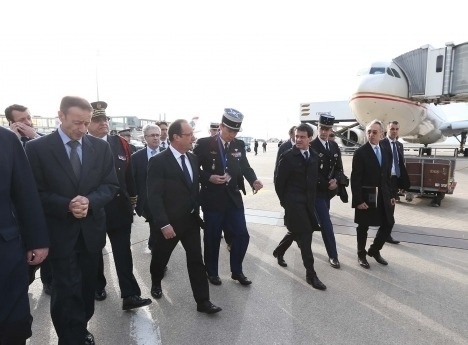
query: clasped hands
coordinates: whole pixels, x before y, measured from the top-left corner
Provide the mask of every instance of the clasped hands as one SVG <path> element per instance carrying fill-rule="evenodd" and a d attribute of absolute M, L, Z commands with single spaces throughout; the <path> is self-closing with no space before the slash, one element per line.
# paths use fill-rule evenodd
<path fill-rule="evenodd" d="M 70 212 L 72 213 L 74 217 L 79 219 L 84 218 L 86 217 L 88 212 L 89 206 L 89 201 L 87 197 L 81 196 L 78 195 L 70 201 L 69 208 Z"/>

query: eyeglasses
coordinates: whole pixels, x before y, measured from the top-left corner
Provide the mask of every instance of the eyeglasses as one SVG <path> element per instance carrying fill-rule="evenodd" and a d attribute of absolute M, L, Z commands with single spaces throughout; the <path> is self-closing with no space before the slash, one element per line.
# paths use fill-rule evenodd
<path fill-rule="evenodd" d="M 376 135 L 379 134 L 379 131 L 375 130 L 369 130 L 368 129 L 367 134 L 372 134 Z"/>
<path fill-rule="evenodd" d="M 183 136 L 191 136 L 189 137 L 194 136 L 194 133 L 193 132 L 191 133 L 182 133 L 178 135 Z"/>
<path fill-rule="evenodd" d="M 145 135 L 145 137 L 150 137 L 155 138 L 160 137 L 160 134 L 155 134 L 157 133 L 153 134 Z"/>

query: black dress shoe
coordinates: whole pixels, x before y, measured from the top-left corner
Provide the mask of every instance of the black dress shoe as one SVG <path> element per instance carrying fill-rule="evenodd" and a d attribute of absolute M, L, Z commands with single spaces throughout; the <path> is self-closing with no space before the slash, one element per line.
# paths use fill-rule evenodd
<path fill-rule="evenodd" d="M 338 269 L 340 268 L 340 263 L 338 259 L 336 258 L 329 258 L 329 262 L 332 267 Z"/>
<path fill-rule="evenodd" d="M 371 268 L 370 267 L 370 266 L 366 258 L 364 257 L 358 257 L 358 262 L 360 265 L 361 266 L 367 269 Z"/>
<path fill-rule="evenodd" d="M 208 300 L 206 301 L 199 303 L 197 303 L 197 311 L 209 314 L 212 314 L 220 312 L 223 309 L 213 304 Z"/>
<path fill-rule="evenodd" d="M 400 241 L 393 239 L 393 238 L 390 234 L 386 240 L 387 243 L 395 244 L 399 244 L 400 242 Z"/>
<path fill-rule="evenodd" d="M 232 279 L 237 280 L 239 281 L 241 285 L 249 285 L 253 282 L 249 280 L 248 279 L 243 273 L 235 274 L 233 273 L 231 276 Z"/>
<path fill-rule="evenodd" d="M 388 265 L 388 262 L 381 256 L 379 251 L 375 251 L 377 252 L 372 253 L 372 255 L 368 253 L 368 255 L 372 257 L 380 264 L 384 265 Z"/>
<path fill-rule="evenodd" d="M 283 267 L 287 267 L 287 264 L 284 259 L 283 255 L 278 255 L 278 254 L 275 249 L 275 251 L 273 251 L 273 255 L 276 259 L 277 258 L 278 265 L 282 266 Z"/>
<path fill-rule="evenodd" d="M 104 289 L 100 290 L 96 290 L 95 293 L 94 299 L 97 301 L 102 301 L 106 299 L 107 295 L 106 290 Z"/>
<path fill-rule="evenodd" d="M 84 344 L 87 345 L 95 345 L 94 336 L 90 332 L 86 332 L 88 333 L 86 334 Z"/>
<path fill-rule="evenodd" d="M 162 296 L 162 289 L 160 285 L 153 285 L 151 289 L 151 296 L 156 299 L 160 299 Z"/>
<path fill-rule="evenodd" d="M 148 305 L 152 303 L 152 299 L 144 299 L 137 295 L 133 295 L 123 299 L 122 308 L 122 310 L 128 310 L 143 307 Z"/>
<path fill-rule="evenodd" d="M 306 280 L 308 284 L 312 285 L 315 289 L 322 290 L 326 290 L 326 286 L 322 283 L 316 275 L 312 277 L 306 277 Z"/>
<path fill-rule="evenodd" d="M 222 282 L 219 276 L 207 276 L 208 279 L 211 284 L 216 285 L 221 285 L 222 283 Z"/>

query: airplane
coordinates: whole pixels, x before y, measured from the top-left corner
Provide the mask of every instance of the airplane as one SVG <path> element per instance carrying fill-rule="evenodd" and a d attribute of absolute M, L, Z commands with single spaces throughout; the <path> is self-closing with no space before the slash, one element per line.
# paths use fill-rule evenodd
<path fill-rule="evenodd" d="M 463 148 L 466 142 L 468 127 L 468 120 L 449 122 L 443 110 L 443 104 L 454 102 L 468 102 L 468 90 L 466 78 L 468 71 L 468 43 L 455 46 L 453 43 L 447 43 L 445 48 L 435 49 L 428 45 L 402 55 L 389 62 L 376 62 L 359 74 L 357 86 L 348 101 L 301 103 L 301 122 L 307 122 L 316 125 L 319 115 L 323 113 L 334 115 L 337 122 L 342 123 L 351 122 L 350 126 L 342 126 L 336 131 L 344 146 L 362 145 L 366 140 L 365 125 L 376 118 L 384 123 L 397 120 L 400 124 L 400 136 L 405 142 L 422 144 L 426 147 L 430 144 L 444 141 L 451 136 L 460 136 L 458 153 L 468 155 L 468 149 Z M 420 69 L 410 60 L 416 55 L 419 60 L 422 55 L 427 61 L 427 68 L 423 63 Z M 424 79 L 418 82 L 423 85 L 424 90 L 417 92 L 418 79 Z M 419 77 L 413 70 L 423 75 Z"/>

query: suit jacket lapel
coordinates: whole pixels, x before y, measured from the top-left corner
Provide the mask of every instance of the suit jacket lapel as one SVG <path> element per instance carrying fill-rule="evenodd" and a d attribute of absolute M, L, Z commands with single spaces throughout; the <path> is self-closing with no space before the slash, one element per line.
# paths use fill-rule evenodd
<path fill-rule="evenodd" d="M 58 163 L 59 163 L 70 178 L 73 183 L 77 186 L 78 184 L 78 180 L 76 177 L 70 162 L 70 160 L 63 142 L 57 130 L 51 137 L 50 146 L 50 150 L 55 157 Z"/>
<path fill-rule="evenodd" d="M 93 162 L 95 159 L 95 151 L 93 146 L 91 142 L 88 138 L 86 134 L 82 139 L 82 165 L 80 183 L 81 183 L 86 180 L 86 176 L 87 176 L 89 172 Z"/>

